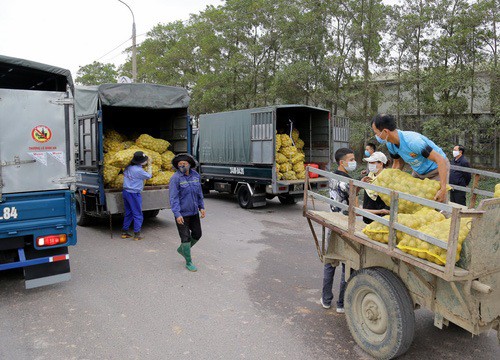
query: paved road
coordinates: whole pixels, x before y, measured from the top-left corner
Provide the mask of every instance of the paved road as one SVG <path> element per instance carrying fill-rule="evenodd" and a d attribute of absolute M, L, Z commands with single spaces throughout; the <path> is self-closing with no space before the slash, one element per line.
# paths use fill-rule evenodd
<path fill-rule="evenodd" d="M 0 359 L 239 359 L 369 359 L 352 340 L 343 315 L 321 308 L 319 302 L 322 271 L 305 219 L 301 215 L 301 205 L 283 206 L 273 199 L 267 207 L 248 211 L 239 208 L 235 200 L 228 197 L 211 195 L 206 199 L 207 217 L 203 222 L 204 237 L 193 249 L 193 257 L 199 269 L 198 273 L 189 273 L 183 266 L 183 259 L 174 251 L 179 242 L 173 217 L 169 211 L 162 211 L 158 217 L 144 224 L 145 240 L 138 242 L 120 239 L 117 224 L 114 238 L 110 238 L 109 225 L 104 222 L 92 227 L 78 229 L 79 243 L 71 251 L 72 280 L 67 283 L 25 291 L 19 273 L 0 273 Z M 417 313 L 416 339 L 404 359 L 434 358 L 475 360 L 500 358 L 495 331 L 473 338 L 466 331 L 454 326 L 442 331 L 434 327 L 432 314 L 420 309 Z"/>

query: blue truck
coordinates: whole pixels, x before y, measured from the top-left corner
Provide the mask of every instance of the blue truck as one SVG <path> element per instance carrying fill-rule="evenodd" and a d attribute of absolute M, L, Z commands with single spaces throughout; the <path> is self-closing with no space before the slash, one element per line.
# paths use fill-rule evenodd
<path fill-rule="evenodd" d="M 70 271 L 68 247 L 76 244 L 76 212 L 74 192 L 75 180 L 73 125 L 73 96 L 74 88 L 71 74 L 68 70 L 27 60 L 0 55 L 0 169 L 0 270 L 23 269 L 26 288 L 33 288 L 70 280 Z"/>
<path fill-rule="evenodd" d="M 190 152 L 192 126 L 188 111 L 189 97 L 185 88 L 141 83 L 118 83 L 116 84 L 104 84 L 97 86 L 77 86 L 75 90 L 75 105 L 77 138 L 76 175 L 77 179 L 76 188 L 77 224 L 81 226 L 91 225 L 95 218 L 110 218 L 111 224 L 112 215 L 124 213 L 122 190 L 107 187 L 104 180 L 104 134 L 112 130 L 131 138 L 140 134 L 147 134 L 155 138 L 167 140 L 171 145 L 170 150 L 175 153 Z M 157 216 L 160 210 L 169 208 L 169 192 L 168 185 L 156 186 L 146 185 L 142 194 L 142 206 L 145 219 Z"/>

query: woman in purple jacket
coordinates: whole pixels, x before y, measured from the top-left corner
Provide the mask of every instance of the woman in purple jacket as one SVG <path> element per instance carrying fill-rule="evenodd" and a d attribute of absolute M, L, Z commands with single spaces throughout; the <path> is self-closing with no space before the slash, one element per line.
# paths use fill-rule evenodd
<path fill-rule="evenodd" d="M 186 264 L 186 268 L 190 271 L 197 271 L 196 266 L 192 263 L 191 252 L 191 248 L 198 242 L 202 234 L 200 218 L 205 218 L 205 209 L 202 192 L 200 175 L 194 169 L 196 166 L 196 161 L 190 154 L 177 154 L 172 161 L 172 164 L 177 170 L 171 179 L 169 184 L 171 209 L 175 217 L 178 230 L 181 240 L 181 244 L 176 251 L 185 258 Z"/>

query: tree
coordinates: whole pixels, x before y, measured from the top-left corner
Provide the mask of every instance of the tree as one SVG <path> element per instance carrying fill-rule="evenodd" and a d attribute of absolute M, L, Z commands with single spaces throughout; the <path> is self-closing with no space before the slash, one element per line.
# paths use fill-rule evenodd
<path fill-rule="evenodd" d="M 82 85 L 98 85 L 106 83 L 116 83 L 119 74 L 114 64 L 108 63 L 105 64 L 95 61 L 93 63 L 80 67 L 77 72 L 77 76 L 75 80 L 76 83 Z"/>

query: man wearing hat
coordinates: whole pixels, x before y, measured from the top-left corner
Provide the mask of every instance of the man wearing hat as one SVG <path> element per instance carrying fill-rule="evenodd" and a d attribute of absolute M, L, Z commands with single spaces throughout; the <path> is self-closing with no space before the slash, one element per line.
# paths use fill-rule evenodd
<path fill-rule="evenodd" d="M 133 220 L 134 224 L 134 240 L 141 240 L 142 238 L 140 231 L 143 223 L 142 202 L 142 197 L 141 193 L 144 187 L 144 181 L 152 177 L 152 167 L 148 158 L 142 151 L 136 151 L 129 166 L 124 170 L 123 197 L 125 211 L 125 215 L 122 230 L 122 238 L 131 238 L 132 236 L 128 231 Z M 148 171 L 146 172 L 143 168 L 144 165 L 148 165 Z"/>
<path fill-rule="evenodd" d="M 363 208 L 369 212 L 381 216 L 390 214 L 389 208 L 380 197 L 377 192 L 368 189 L 364 189 Z M 387 165 L 388 159 L 384 153 L 377 151 L 372 153 L 369 157 L 362 159 L 368 163 L 368 175 L 361 180 L 364 182 L 371 183 L 384 169 Z M 363 221 L 369 225 L 373 220 L 363 217 Z"/>
<path fill-rule="evenodd" d="M 191 252 L 191 248 L 198 242 L 202 234 L 200 218 L 205 218 L 205 209 L 201 184 L 201 177 L 194 169 L 196 166 L 196 161 L 191 155 L 183 153 L 175 156 L 172 161 L 172 164 L 177 170 L 170 180 L 169 188 L 170 192 L 170 201 L 171 209 L 175 217 L 178 230 L 181 240 L 181 244 L 176 251 L 185 258 L 186 264 L 186 268 L 190 271 L 197 271 L 196 266 L 192 263 Z"/>

